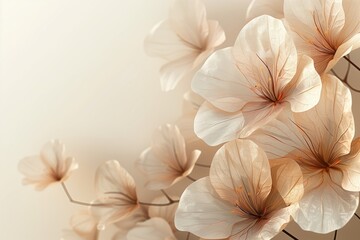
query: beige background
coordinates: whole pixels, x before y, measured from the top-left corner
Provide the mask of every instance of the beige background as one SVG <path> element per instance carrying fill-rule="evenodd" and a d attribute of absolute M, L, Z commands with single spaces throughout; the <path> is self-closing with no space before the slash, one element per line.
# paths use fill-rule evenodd
<path fill-rule="evenodd" d="M 142 150 L 148 146 L 154 129 L 161 124 L 174 121 L 180 115 L 182 92 L 185 85 L 170 93 L 161 93 L 158 78 L 159 61 L 145 56 L 143 49 L 143 39 L 152 26 L 167 16 L 169 0 L 3 0 L 1 18 L 0 139 L 0 239 L 9 240 L 44 240 L 61 239 L 61 230 L 68 227 L 68 221 L 72 213 L 79 208 L 70 204 L 58 186 L 53 186 L 40 193 L 21 185 L 21 176 L 17 170 L 17 163 L 22 157 L 37 153 L 45 142 L 53 138 L 59 138 L 67 145 L 68 153 L 77 158 L 80 168 L 69 181 L 69 188 L 75 198 L 86 201 L 94 199 L 93 184 L 94 170 L 105 160 L 118 159 L 135 175 L 133 164 Z M 206 0 L 209 18 L 218 19 L 228 34 L 226 45 L 231 45 L 235 37 L 243 25 L 246 6 L 249 1 L 229 0 L 220 1 Z M 357 239 L 360 233 L 360 220 L 355 219 L 339 232 L 338 239 Z M 295 225 L 288 230 L 301 239 L 332 239 L 332 235 L 322 236 L 302 232 Z M 360 126 L 360 114 L 358 106 L 360 102 L 360 94 L 355 94 L 354 107 L 356 121 Z M 146 199 L 151 193 L 141 192 L 141 196 Z M 286 235 L 280 234 L 277 239 L 287 239 Z M 108 239 L 108 235 L 104 235 L 102 239 Z"/>

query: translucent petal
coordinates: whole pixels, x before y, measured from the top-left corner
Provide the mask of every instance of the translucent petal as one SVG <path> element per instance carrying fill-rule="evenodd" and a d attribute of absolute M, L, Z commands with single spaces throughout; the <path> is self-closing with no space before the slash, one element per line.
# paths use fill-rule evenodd
<path fill-rule="evenodd" d="M 229 237 L 231 233 L 233 225 L 238 222 L 245 220 L 232 213 L 234 207 L 219 197 L 211 185 L 208 176 L 195 182 L 188 186 L 182 195 L 180 200 L 178 209 L 175 216 L 175 226 L 182 231 L 188 231 L 200 237 L 212 239 Z"/>

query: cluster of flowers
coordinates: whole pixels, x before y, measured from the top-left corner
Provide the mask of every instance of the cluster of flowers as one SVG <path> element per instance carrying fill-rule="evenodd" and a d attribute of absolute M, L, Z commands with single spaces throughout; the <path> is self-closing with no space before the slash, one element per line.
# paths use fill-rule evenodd
<path fill-rule="evenodd" d="M 177 231 L 184 231 L 205 239 L 270 239 L 282 231 L 292 219 L 304 230 L 319 233 L 327 233 L 342 228 L 353 216 L 358 206 L 360 186 L 360 137 L 354 140 L 355 126 L 351 108 L 352 98 L 346 79 L 339 79 L 332 68 L 342 57 L 352 63 L 347 54 L 360 46 L 360 6 L 356 0 L 252 0 L 247 13 L 248 22 L 240 32 L 233 46 L 215 51 L 225 40 L 225 34 L 217 21 L 207 19 L 204 3 L 200 0 L 173 0 L 169 17 L 154 27 L 145 41 L 147 54 L 165 59 L 166 63 L 161 69 L 161 87 L 165 92 L 174 89 L 180 81 L 192 77 L 191 90 L 184 97 L 191 107 L 187 110 L 178 125 L 168 124 L 160 127 L 154 135 L 153 145 L 144 151 L 136 163 L 147 179 L 146 185 L 148 189 L 161 191 L 164 195 L 148 203 L 138 200 L 135 182 L 131 175 L 115 160 L 105 162 L 96 173 L 96 187 L 99 197 L 89 204 L 73 200 L 67 190 L 64 182 L 77 166 L 72 158 L 66 158 L 63 145 L 58 140 L 47 143 L 39 156 L 26 158 L 20 162 L 19 169 L 25 176 L 24 183 L 35 184 L 37 189 L 42 190 L 51 183 L 60 181 L 71 202 L 90 206 L 89 210 L 81 212 L 72 218 L 73 229 L 64 239 L 77 239 L 96 240 L 101 229 L 110 224 L 115 224 L 119 230 L 112 240 L 177 239 Z M 194 180 L 179 197 L 169 196 L 165 191 L 184 178 Z M 209 167 L 208 176 L 198 179 L 188 176 L 196 174 L 195 167 Z M 198 146 L 204 152 L 216 151 L 213 157 L 206 156 L 207 166 L 196 162 L 203 154 L 193 146 Z M 194 144 L 194 140 L 198 142 L 205 141 L 209 146 Z"/>

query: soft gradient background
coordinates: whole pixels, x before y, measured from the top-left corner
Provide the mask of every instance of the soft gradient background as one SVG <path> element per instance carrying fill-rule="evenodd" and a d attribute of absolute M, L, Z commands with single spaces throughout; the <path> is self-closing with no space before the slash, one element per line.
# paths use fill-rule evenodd
<path fill-rule="evenodd" d="M 133 175 L 139 177 L 133 166 L 141 151 L 149 145 L 153 131 L 158 125 L 169 122 L 174 122 L 180 114 L 183 90 L 186 83 L 173 92 L 165 93 L 160 91 L 158 70 L 162 62 L 145 56 L 143 49 L 143 39 L 152 26 L 167 16 L 169 1 L 163 0 L 2 0 L 1 12 L 0 139 L 0 240 L 60 240 L 62 229 L 68 228 L 69 218 L 79 207 L 70 204 L 59 186 L 52 186 L 40 193 L 21 185 L 21 176 L 17 170 L 17 163 L 22 157 L 38 153 L 44 143 L 53 138 L 59 138 L 66 144 L 69 155 L 76 157 L 81 167 L 71 178 L 68 183 L 70 191 L 75 199 L 89 201 L 94 198 L 93 179 L 96 168 L 105 160 L 116 159 L 126 166 Z M 227 41 L 225 45 L 231 45 L 244 23 L 244 16 L 249 0 L 206 0 L 209 17 L 220 21 L 227 34 Z M 360 220 L 353 219 L 338 235 L 338 239 L 357 239 L 360 233 Z M 301 239 L 332 239 L 332 234 L 323 236 L 303 232 L 293 224 L 288 230 Z M 354 94 L 354 111 L 357 124 L 360 127 L 360 114 L 359 110 L 360 94 Z M 360 76 L 356 73 L 351 76 L 360 85 Z M 151 193 L 141 191 L 141 195 L 145 200 Z M 282 232 L 276 239 L 288 239 Z M 102 239 L 110 239 L 109 235 L 105 232 Z"/>

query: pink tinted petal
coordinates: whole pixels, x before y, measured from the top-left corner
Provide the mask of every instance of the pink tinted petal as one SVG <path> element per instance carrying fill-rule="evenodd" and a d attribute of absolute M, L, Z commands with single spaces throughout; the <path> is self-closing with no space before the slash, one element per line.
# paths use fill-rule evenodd
<path fill-rule="evenodd" d="M 176 203 L 166 206 L 150 206 L 148 210 L 150 219 L 151 218 L 158 217 L 164 219 L 170 226 L 174 232 L 177 230 L 174 223 L 175 213 L 178 207 L 178 203 Z M 165 196 L 161 196 L 161 197 L 156 198 L 151 202 L 154 203 L 168 203 L 169 201 Z M 175 197 L 171 196 L 172 199 L 178 199 Z"/>
<path fill-rule="evenodd" d="M 293 160 L 289 158 L 283 158 L 279 159 L 274 159 L 270 161 L 271 170 L 272 176 L 272 187 L 276 189 L 279 193 L 287 205 L 293 204 L 298 202 L 302 197 L 304 192 L 303 181 L 303 177 L 300 166 Z"/>
<path fill-rule="evenodd" d="M 162 66 L 160 70 L 160 75 L 161 89 L 164 91 L 169 91 L 174 89 L 180 81 L 186 78 L 193 68 L 193 63 L 195 60 L 197 56 L 196 54 L 191 54 L 178 59 L 172 61 Z"/>
<path fill-rule="evenodd" d="M 319 233 L 327 233 L 343 227 L 352 217 L 357 208 L 359 200 L 359 192 L 350 192 L 345 190 L 340 186 L 332 181 L 332 180 L 328 174 L 324 172 L 320 172 L 309 175 L 305 175 L 304 178 L 306 182 L 305 189 L 305 193 L 299 204 L 299 211 L 293 216 L 295 221 L 302 229 Z"/>
<path fill-rule="evenodd" d="M 229 112 L 234 112 L 239 110 L 249 101 L 256 100 L 257 96 L 251 90 L 248 82 L 238 69 L 231 53 L 231 48 L 228 48 L 219 50 L 212 54 L 196 74 L 192 82 L 192 90 L 220 109 Z"/>
<path fill-rule="evenodd" d="M 315 106 L 318 102 L 320 98 L 321 94 L 321 85 L 322 87 L 321 79 L 314 67 L 313 61 L 310 57 L 303 55 L 300 59 L 297 70 L 296 74 L 289 84 L 285 87 L 285 101 L 288 101 L 290 104 L 292 112 L 302 112 L 306 111 Z"/>
<path fill-rule="evenodd" d="M 325 71 L 325 73 L 330 71 L 337 63 L 342 58 L 348 54 L 352 51 L 358 49 L 360 46 L 360 33 L 355 34 L 357 35 L 351 36 L 347 41 L 343 43 L 338 47 L 336 52 L 331 61 L 330 60 Z"/>
<path fill-rule="evenodd" d="M 357 0 L 342 0 L 342 3 L 345 14 L 345 24 L 339 37 L 342 39 L 344 39 L 343 42 L 347 41 L 355 35 L 355 34 L 360 33 L 360 15 L 358 14 L 360 11 L 360 5 L 359 5 Z"/>
<path fill-rule="evenodd" d="M 154 27 L 146 38 L 144 42 L 144 46 L 146 53 L 150 56 L 156 57 L 160 57 L 168 61 L 173 61 L 196 53 L 192 47 L 187 45 L 174 31 L 171 27 L 169 22 L 170 21 L 166 20 L 159 23 Z"/>
<path fill-rule="evenodd" d="M 304 113 L 295 114 L 295 120 L 300 129 L 302 129 L 301 133 L 307 141 L 309 143 L 317 149 L 319 149 L 319 153 L 324 159 L 324 161 L 332 161 L 331 164 L 339 157 L 348 153 L 350 150 L 351 143 L 354 135 L 354 121 L 351 109 L 351 94 L 348 88 L 337 78 L 331 75 L 323 75 L 323 88 L 321 98 L 318 104 L 312 109 Z"/>
<path fill-rule="evenodd" d="M 265 152 L 261 149 L 253 142 L 248 140 L 242 140 L 238 139 L 225 144 L 215 155 L 211 165 L 209 177 L 212 185 L 221 198 L 229 202 L 229 204 L 249 204 L 253 208 L 260 209 L 270 192 L 272 185 L 270 166 L 267 158 Z"/>
<path fill-rule="evenodd" d="M 252 0 L 249 5 L 246 15 L 246 19 L 249 21 L 254 18 L 263 15 L 269 15 L 279 19 L 284 17 L 283 8 L 283 6 L 284 0 L 275 0 L 271 1 L 267 0 Z"/>
<path fill-rule="evenodd" d="M 221 199 L 217 194 L 211 185 L 208 176 L 195 182 L 188 186 L 182 195 L 180 200 L 178 209 L 175 216 L 175 226 L 181 231 L 188 231 L 200 237 L 212 239 L 219 238 L 225 238 L 230 235 L 234 224 L 243 220 L 242 218 L 233 214 L 233 205 L 229 204 Z"/>
<path fill-rule="evenodd" d="M 281 20 L 265 15 L 256 18 L 251 21 L 241 30 L 233 48 L 233 52 L 238 68 L 244 75 L 259 94 L 275 96 L 281 99 L 281 95 L 282 90 L 295 74 L 297 63 L 297 52 L 291 36 L 287 32 Z"/>
<path fill-rule="evenodd" d="M 209 32 L 207 38 L 207 49 L 212 49 L 220 45 L 224 42 L 226 38 L 224 30 L 223 30 L 218 21 L 212 20 L 208 20 Z"/>
<path fill-rule="evenodd" d="M 237 138 L 237 133 L 243 128 L 244 124 L 244 118 L 241 112 L 235 113 L 228 113 L 217 109 L 208 103 L 204 103 L 200 108 L 194 120 L 194 130 L 197 136 L 207 143 L 209 145 L 214 146 Z"/>
<path fill-rule="evenodd" d="M 132 229 L 128 232 L 127 236 L 127 240 L 143 240 L 149 237 L 153 239 L 160 240 L 176 240 L 176 238 L 167 222 L 161 218 L 152 218 L 144 222 L 139 223 Z M 149 236 L 147 237 L 144 236 Z"/>
<path fill-rule="evenodd" d="M 77 213 L 78 214 L 73 215 L 71 219 L 71 223 L 70 223 L 72 227 L 74 232 L 79 236 L 81 236 L 87 239 L 96 239 L 97 234 L 98 232 L 97 228 L 98 220 L 95 216 L 93 216 L 89 210 L 85 210 Z"/>
<path fill-rule="evenodd" d="M 202 0 L 173 0 L 170 10 L 169 19 L 172 27 L 177 34 L 186 42 L 194 48 L 198 48 L 200 49 L 204 46 L 206 38 L 208 34 L 209 30 L 208 24 L 206 18 L 206 10 Z"/>
<path fill-rule="evenodd" d="M 340 162 L 337 166 L 341 169 L 342 173 L 342 186 L 345 190 L 352 191 L 360 191 L 360 138 L 358 138 L 353 141 L 351 146 L 351 150 L 349 154 L 341 157 Z"/>

